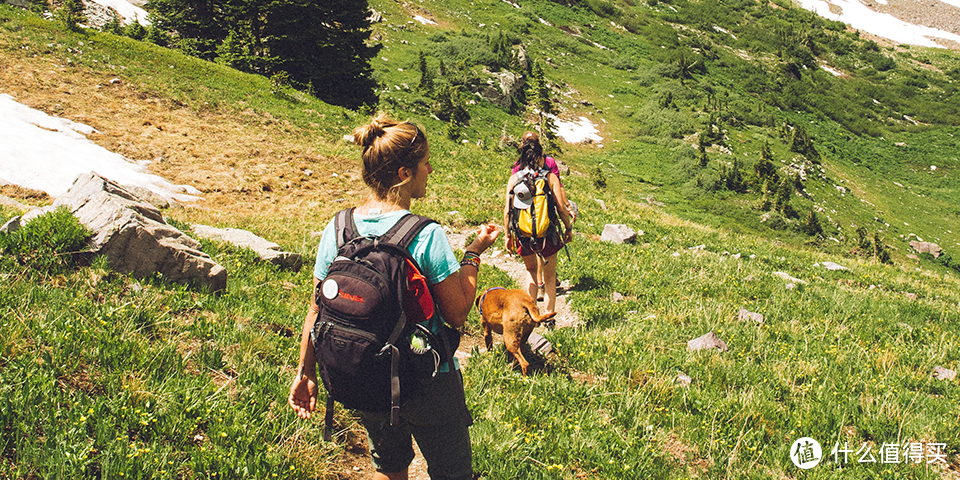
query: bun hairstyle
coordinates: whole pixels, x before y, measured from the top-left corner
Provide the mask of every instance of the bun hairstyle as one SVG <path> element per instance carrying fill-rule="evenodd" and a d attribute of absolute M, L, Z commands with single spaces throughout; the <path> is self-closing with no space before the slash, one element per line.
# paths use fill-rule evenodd
<path fill-rule="evenodd" d="M 404 167 L 416 171 L 420 162 L 428 153 L 428 143 L 424 134 L 417 126 L 407 121 L 398 122 L 382 112 L 368 124 L 356 128 L 353 133 L 355 143 L 363 147 L 362 158 L 362 176 L 364 183 L 370 187 L 377 198 L 383 200 L 395 200 L 398 195 L 398 189 L 407 181 L 401 181 L 398 174 L 399 168 Z"/>
<path fill-rule="evenodd" d="M 536 134 L 532 132 L 528 132 L 524 136 L 518 149 L 520 156 L 517 162 L 521 169 L 528 168 L 537 169 L 539 160 L 543 155 L 543 149 Z"/>

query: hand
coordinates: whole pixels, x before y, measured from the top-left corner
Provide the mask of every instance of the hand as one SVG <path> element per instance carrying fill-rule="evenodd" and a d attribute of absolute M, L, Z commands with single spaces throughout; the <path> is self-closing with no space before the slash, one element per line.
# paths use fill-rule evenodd
<path fill-rule="evenodd" d="M 484 224 L 486 225 L 481 225 L 477 233 L 477 236 L 466 249 L 467 250 L 480 254 L 487 250 L 490 246 L 494 244 L 500 233 L 499 229 L 496 225 L 490 224 Z"/>
<path fill-rule="evenodd" d="M 507 234 L 505 241 L 505 248 L 508 253 L 514 254 L 516 250 L 515 240 L 512 235 Z"/>
<path fill-rule="evenodd" d="M 295 378 L 291 388 L 288 403 L 301 419 L 309 419 L 313 410 L 315 409 L 318 395 L 318 381 L 315 373 L 303 373 Z"/>

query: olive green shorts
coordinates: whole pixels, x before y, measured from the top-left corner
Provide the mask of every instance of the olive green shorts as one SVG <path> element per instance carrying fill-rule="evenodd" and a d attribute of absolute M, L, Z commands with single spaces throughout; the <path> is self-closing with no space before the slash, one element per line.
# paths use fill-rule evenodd
<path fill-rule="evenodd" d="M 472 423 L 472 418 L 466 406 L 461 372 L 458 370 L 438 374 L 434 381 L 425 386 L 401 406 L 399 425 L 389 426 L 389 415 L 384 413 L 358 412 L 367 433 L 374 467 L 381 473 L 397 473 L 406 470 L 414 458 L 411 436 L 415 439 L 428 467 L 428 474 L 432 480 L 463 479 L 468 480 L 472 479 L 472 461 L 469 428 Z"/>

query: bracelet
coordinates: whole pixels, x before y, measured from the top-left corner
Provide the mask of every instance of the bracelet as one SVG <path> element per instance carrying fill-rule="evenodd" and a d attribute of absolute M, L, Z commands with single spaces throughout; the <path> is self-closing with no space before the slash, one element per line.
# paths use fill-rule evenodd
<path fill-rule="evenodd" d="M 479 272 L 480 262 L 481 264 L 480 254 L 475 252 L 469 251 L 465 251 L 463 258 L 460 263 L 461 267 L 467 265 L 471 265 L 475 267 Z"/>

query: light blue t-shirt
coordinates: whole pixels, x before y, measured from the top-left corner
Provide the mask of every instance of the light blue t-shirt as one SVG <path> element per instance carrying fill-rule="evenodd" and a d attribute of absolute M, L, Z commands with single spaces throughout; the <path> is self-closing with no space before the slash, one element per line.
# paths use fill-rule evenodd
<path fill-rule="evenodd" d="M 420 267 L 429 284 L 433 285 L 442 281 L 460 269 L 460 265 L 456 258 L 446 235 L 439 224 L 432 223 L 424 227 L 408 248 L 411 255 Z M 384 234 L 410 211 L 401 210 L 376 215 L 362 215 L 355 213 L 353 215 L 358 235 L 365 236 L 379 236 Z M 330 265 L 336 257 L 337 249 L 336 241 L 335 220 L 331 220 L 324 229 L 317 253 L 314 276 L 321 281 L 326 277 Z M 450 371 L 445 361 L 440 368 L 441 372 Z M 454 357 L 454 369 L 459 369 L 459 362 Z"/>
<path fill-rule="evenodd" d="M 439 224 L 431 223 L 424 228 L 413 241 L 408 250 L 421 269 L 429 284 L 433 285 L 442 281 L 459 269 L 460 265 L 455 256 L 448 239 Z M 406 209 L 382 214 L 368 215 L 353 214 L 359 236 L 379 236 L 384 234 L 399 221 L 399 219 L 410 212 Z M 314 276 L 322 281 L 326 276 L 329 266 L 336 256 L 337 248 L 334 220 L 331 220 L 324 229 L 317 253 Z"/>

